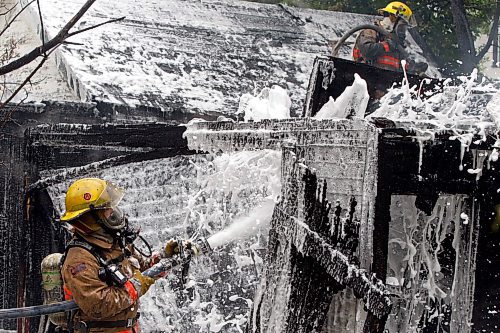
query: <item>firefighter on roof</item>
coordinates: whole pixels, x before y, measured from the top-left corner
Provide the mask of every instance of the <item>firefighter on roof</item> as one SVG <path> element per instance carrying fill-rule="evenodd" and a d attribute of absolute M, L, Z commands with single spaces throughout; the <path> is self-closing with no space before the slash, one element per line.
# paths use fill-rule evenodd
<path fill-rule="evenodd" d="M 386 30 L 390 35 L 384 36 L 374 30 L 370 29 L 362 30 L 356 40 L 353 52 L 353 57 L 355 61 L 369 64 L 378 67 L 395 71 L 402 71 L 401 61 L 405 58 L 404 50 L 407 27 L 417 26 L 412 11 L 405 3 L 395 1 L 390 3 L 384 8 L 379 9 L 379 13 L 383 15 L 383 19 L 374 23 Z M 427 70 L 428 64 L 407 59 L 407 64 L 405 69 L 411 73 L 422 74 Z"/>

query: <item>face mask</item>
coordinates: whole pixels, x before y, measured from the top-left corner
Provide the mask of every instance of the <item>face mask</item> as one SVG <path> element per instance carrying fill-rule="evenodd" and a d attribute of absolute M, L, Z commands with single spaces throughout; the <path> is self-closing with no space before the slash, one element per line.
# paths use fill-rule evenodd
<path fill-rule="evenodd" d="M 112 230 L 120 230 L 124 228 L 126 223 L 125 215 L 123 213 L 118 207 L 115 207 L 110 214 L 106 217 L 107 214 L 104 213 L 104 211 L 99 211 L 98 215 L 99 214 L 101 218 L 102 223 L 108 228 Z"/>
<path fill-rule="evenodd" d="M 394 24 L 391 20 L 390 17 L 384 17 L 384 19 L 379 22 L 381 27 L 388 31 L 388 32 L 392 32 Z"/>

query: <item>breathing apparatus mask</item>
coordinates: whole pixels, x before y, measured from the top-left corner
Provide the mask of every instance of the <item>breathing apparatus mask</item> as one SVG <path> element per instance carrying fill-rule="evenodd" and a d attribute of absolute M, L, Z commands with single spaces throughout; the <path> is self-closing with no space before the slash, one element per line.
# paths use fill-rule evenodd
<path fill-rule="evenodd" d="M 145 257 L 150 257 L 152 253 L 150 245 L 140 234 L 140 229 L 132 229 L 126 216 L 122 210 L 118 207 L 114 207 L 106 210 L 96 210 L 96 214 L 99 220 L 98 221 L 107 232 L 117 239 L 121 247 L 125 248 L 133 244 L 136 239 L 140 239 L 147 251 L 146 253 L 135 246 L 135 250 Z"/>
<path fill-rule="evenodd" d="M 391 32 L 393 31 L 394 27 L 394 22 L 392 22 L 390 17 L 385 15 L 384 14 L 384 18 L 380 21 L 379 22 L 380 26 L 386 30 L 386 31 Z"/>
<path fill-rule="evenodd" d="M 406 38 L 406 33 L 409 25 L 405 18 L 401 17 L 402 16 L 397 16 L 394 22 L 391 19 L 391 13 L 383 12 L 384 17 L 380 22 L 379 20 L 379 25 L 392 35 L 396 42 L 397 42 L 404 46 L 404 42 Z"/>
<path fill-rule="evenodd" d="M 120 231 L 128 226 L 128 222 L 122 210 L 118 207 L 114 207 L 106 209 L 101 209 L 96 211 L 99 218 L 99 221 L 106 229 L 114 231 Z"/>

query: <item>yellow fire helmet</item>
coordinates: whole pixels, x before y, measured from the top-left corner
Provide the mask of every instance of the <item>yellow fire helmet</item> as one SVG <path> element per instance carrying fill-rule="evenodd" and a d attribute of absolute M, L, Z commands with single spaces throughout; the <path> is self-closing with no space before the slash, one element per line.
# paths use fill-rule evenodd
<path fill-rule="evenodd" d="M 124 190 L 118 187 L 109 181 L 96 178 L 84 178 L 74 181 L 69 187 L 66 194 L 65 203 L 66 210 L 64 214 L 61 218 L 61 221 L 71 223 L 71 221 L 79 217 L 83 214 L 93 209 L 100 210 L 110 208 L 115 209 L 124 196 Z"/>
<path fill-rule="evenodd" d="M 379 9 L 378 12 L 381 14 L 385 13 L 384 12 L 396 15 L 397 16 L 402 18 L 407 21 L 407 23 L 411 26 L 416 26 L 417 24 L 412 11 L 405 3 L 397 1 L 393 1 L 395 2 L 391 2 L 384 8 Z"/>

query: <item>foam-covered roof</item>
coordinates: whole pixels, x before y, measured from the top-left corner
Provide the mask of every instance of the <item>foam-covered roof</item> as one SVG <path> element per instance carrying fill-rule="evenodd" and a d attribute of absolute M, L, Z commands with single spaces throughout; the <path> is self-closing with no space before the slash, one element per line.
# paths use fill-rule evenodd
<path fill-rule="evenodd" d="M 330 53 L 332 41 L 338 40 L 345 32 L 357 25 L 374 22 L 372 16 L 347 13 L 303 9 L 233 0 L 183 0 L 104 1 L 98 0 L 74 29 L 83 28 L 113 18 L 125 16 L 123 21 L 106 25 L 74 37 L 70 40 L 83 45 L 63 45 L 58 52 L 59 69 L 82 100 L 89 101 L 93 99 L 134 106 L 138 105 L 158 108 L 166 112 L 201 114 L 214 111 L 229 114 L 236 113 L 240 96 L 245 93 L 255 93 L 264 87 L 276 84 L 288 89 L 292 99 L 292 113 L 300 114 L 314 57 Z M 49 36 L 53 36 L 79 9 L 85 0 L 47 0 L 41 2 L 45 28 Z M 341 49 L 341 57 L 350 58 L 350 46 Z M 32 14 L 35 20 L 36 12 L 33 7 Z"/>

